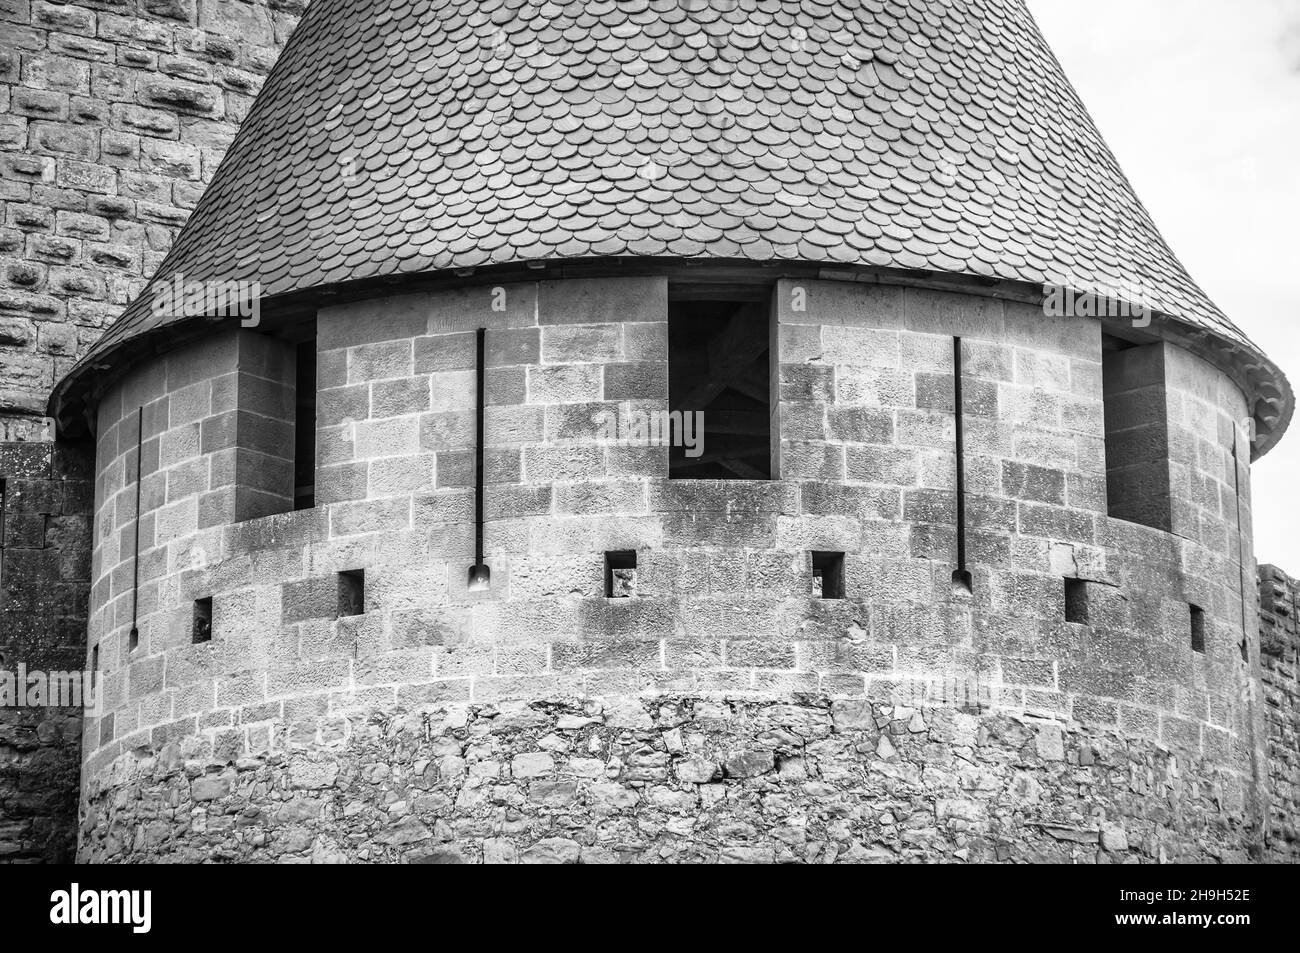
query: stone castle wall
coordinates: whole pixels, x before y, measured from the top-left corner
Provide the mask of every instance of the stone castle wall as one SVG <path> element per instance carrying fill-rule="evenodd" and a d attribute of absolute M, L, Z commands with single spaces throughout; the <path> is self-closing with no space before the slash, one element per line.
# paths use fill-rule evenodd
<path fill-rule="evenodd" d="M 159 264 L 214 171 L 306 3 L 302 0 L 87 0 L 77 3 L 7 0 L 0 4 L 5 42 L 0 45 L 0 283 L 0 413 L 42 415 L 52 387 L 144 285 Z"/>
<path fill-rule="evenodd" d="M 0 420 L 0 671 L 15 672 L 20 662 L 30 671 L 80 671 L 84 661 L 91 546 L 91 489 L 90 454 L 81 449 L 57 446 L 49 437 L 47 420 Z M 0 862 L 27 861 L 69 862 L 74 856 L 82 723 L 80 708 L 15 708 L 10 698 L 0 710 Z"/>
<path fill-rule="evenodd" d="M 275 339 L 234 328 L 130 373 L 101 403 L 91 635 L 104 667 L 105 714 L 87 722 L 82 857 L 98 860 L 213 854 L 258 859 L 445 857 L 623 856 L 786 856 L 796 848 L 778 826 L 722 822 L 733 801 L 786 813 L 817 830 L 798 857 L 1063 857 L 1235 859 L 1261 849 L 1261 792 L 1253 783 L 1260 729 L 1250 692 L 1256 624 L 1239 583 L 1251 560 L 1231 450 L 1245 402 L 1228 378 L 1192 354 L 1163 344 L 1175 535 L 1106 516 L 1100 325 L 990 298 L 863 283 L 779 281 L 774 290 L 779 357 L 778 478 L 769 482 L 668 480 L 666 449 L 610 445 L 593 421 L 603 411 L 667 408 L 667 279 L 649 277 L 560 281 L 402 296 L 327 309 L 318 314 L 317 508 L 230 523 L 232 510 L 207 511 L 237 461 L 291 405 L 258 389 L 249 427 L 224 425 L 240 399 L 229 375 L 273 379 Z M 473 327 L 488 329 L 486 546 L 494 583 L 485 594 L 465 589 L 472 553 Z M 953 335 L 962 334 L 971 594 L 952 587 L 956 531 Z M 140 646 L 128 645 L 135 420 L 145 420 Z M 809 550 L 844 551 L 846 599 L 809 598 Z M 637 596 L 604 598 L 604 552 L 637 550 Z M 339 618 L 338 573 L 365 571 L 364 613 Z M 1087 591 L 1088 623 L 1064 621 L 1067 577 Z M 192 643 L 193 603 L 211 598 L 213 641 Z M 853 792 L 889 792 L 892 800 L 840 817 Z M 1206 611 L 1205 651 L 1191 646 L 1190 603 Z M 927 789 L 954 795 L 942 819 L 920 805 Z M 632 818 L 592 827 L 615 804 Z"/>
<path fill-rule="evenodd" d="M 80 731 L 86 739 L 83 859 L 471 860 L 608 859 L 1238 859 L 1259 842 L 1260 790 L 1249 782 L 1268 749 L 1270 857 L 1295 857 L 1295 643 L 1278 601 L 1265 596 L 1258 653 L 1250 554 L 1248 473 L 1232 471 L 1229 432 L 1244 413 L 1232 386 L 1188 353 L 1166 348 L 1173 536 L 1106 518 L 1095 324 L 1047 321 L 1012 304 L 885 288 L 851 309 L 839 283 L 814 288 L 812 318 L 782 313 L 780 482 L 670 484 L 662 453 L 603 446 L 583 429 L 598 406 L 662 406 L 666 385 L 660 296 L 642 286 L 575 296 L 559 282 L 516 288 L 491 340 L 489 547 L 495 588 L 486 598 L 463 591 L 470 536 L 469 330 L 484 318 L 479 299 L 402 299 L 322 313 L 318 509 L 270 516 L 291 489 L 275 452 L 293 401 L 272 339 L 229 335 L 152 367 L 151 416 L 141 648 L 127 650 L 132 444 L 127 403 L 97 436 L 112 463 L 98 474 L 91 630 L 111 700 L 105 716 L 0 710 L 0 861 L 71 857 Z M 50 387 L 144 284 L 200 193 L 304 6 L 303 0 L 0 0 L 0 476 L 13 488 L 0 584 L 0 653 L 72 669 L 82 660 L 89 573 L 88 452 L 56 446 L 42 414 Z M 959 315 L 966 348 L 972 599 L 952 595 L 951 339 Z M 845 550 L 849 592 L 843 605 L 808 600 L 807 549 Z M 602 598 L 603 549 L 639 549 L 639 598 L 613 604 Z M 366 568 L 366 613 L 333 620 L 335 571 Z M 1061 621 L 1064 576 L 1086 581 L 1092 625 Z M 214 597 L 215 639 L 205 647 L 188 643 L 193 598 Z M 1212 620 L 1205 656 L 1187 651 L 1186 604 L 1195 601 Z M 1264 673 L 1266 721 L 1252 719 L 1244 680 L 1258 660 Z"/>
<path fill-rule="evenodd" d="M 97 787 L 85 818 L 85 860 L 470 863 L 793 862 L 1245 862 L 1252 833 L 1240 778 L 1217 765 L 1120 732 L 1024 715 L 796 695 L 782 699 L 661 694 L 609 704 L 593 699 L 342 710 L 319 735 L 214 760 L 202 743 L 177 742 L 117 765 Z"/>
<path fill-rule="evenodd" d="M 76 446 L 57 445 L 44 409 L 52 387 L 140 289 L 161 260 L 212 174 L 306 2 L 293 0 L 88 0 L 76 3 L 0 0 L 0 477 L 8 488 L 6 535 L 0 542 L 0 651 L 10 669 L 17 664 L 78 669 L 83 659 L 90 549 L 89 453 Z M 73 854 L 80 712 L 0 711 L 0 859 L 62 859 Z"/>
<path fill-rule="evenodd" d="M 1294 859 L 1300 850 L 1300 749 L 1300 625 L 1297 621 L 1297 607 L 1300 603 L 1300 584 L 1273 565 L 1260 566 L 1259 580 L 1260 640 L 1268 751 L 1271 814 L 1268 844 L 1275 855 Z"/>

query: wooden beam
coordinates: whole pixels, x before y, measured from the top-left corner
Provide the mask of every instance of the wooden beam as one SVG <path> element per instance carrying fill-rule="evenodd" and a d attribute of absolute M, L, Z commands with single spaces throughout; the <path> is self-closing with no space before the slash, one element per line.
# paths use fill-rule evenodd
<path fill-rule="evenodd" d="M 704 412 L 704 432 L 709 435 L 740 435 L 755 436 L 766 435 L 770 430 L 770 414 L 766 409 L 749 411 L 743 410 L 709 410 Z"/>

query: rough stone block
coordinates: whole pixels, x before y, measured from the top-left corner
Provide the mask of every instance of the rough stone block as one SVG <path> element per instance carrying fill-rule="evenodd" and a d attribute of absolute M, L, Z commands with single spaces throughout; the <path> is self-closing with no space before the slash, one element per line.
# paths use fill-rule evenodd
<path fill-rule="evenodd" d="M 334 537 L 369 533 L 405 530 L 410 529 L 411 503 L 410 498 L 395 498 L 397 499 L 344 503 L 337 504 L 330 509 L 330 535 Z"/>
<path fill-rule="evenodd" d="M 603 367 L 598 364 L 569 364 L 552 366 L 530 367 L 527 373 L 527 384 L 528 402 L 534 404 L 579 403 L 602 400 L 603 395 Z"/>
<path fill-rule="evenodd" d="M 614 322 L 663 322 L 667 313 L 667 281 L 660 277 L 638 278 L 573 279 L 541 282 L 538 289 L 537 310 L 538 320 L 541 325 L 570 324 L 598 324 Z"/>
<path fill-rule="evenodd" d="M 490 329 L 529 327 L 537 325 L 538 303 L 538 286 L 534 283 L 519 283 L 434 292 L 430 296 L 430 314 L 427 332 L 432 335 L 458 331 L 471 331 L 481 327 Z"/>
<path fill-rule="evenodd" d="M 387 341 L 394 341 L 417 337 L 426 333 L 430 311 L 430 302 L 427 295 L 414 294 L 388 297 L 322 308 L 317 313 L 318 348 L 323 351 Z"/>

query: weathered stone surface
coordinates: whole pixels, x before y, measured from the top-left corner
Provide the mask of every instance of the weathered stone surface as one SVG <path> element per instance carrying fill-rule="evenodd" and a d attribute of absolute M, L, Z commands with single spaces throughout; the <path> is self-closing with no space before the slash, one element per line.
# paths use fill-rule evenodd
<path fill-rule="evenodd" d="M 81 357 L 138 291 L 140 282 L 157 267 L 202 187 L 211 178 L 252 98 L 302 12 L 301 5 L 271 0 L 246 0 L 211 5 L 243 13 L 234 23 L 256 22 L 258 28 L 221 38 L 210 34 L 195 40 L 194 0 L 149 0 L 137 11 L 134 4 L 113 4 L 114 15 L 95 20 L 100 3 L 10 4 L 4 12 L 5 31 L 23 31 L 23 69 L 6 70 L 0 53 L 0 100 L 29 118 L 0 137 L 0 164 L 6 178 L 28 183 L 22 195 L 2 194 L 12 205 L 20 197 L 38 237 L 62 243 L 64 258 L 78 262 L 79 277 L 40 289 L 48 298 L 16 299 L 21 316 L 0 315 L 0 413 L 7 398 L 29 413 L 40 414 L 56 379 L 71 365 L 59 357 Z M 46 244 L 35 240 L 4 251 L 6 260 L 34 264 L 44 261 Z M 48 347 L 32 331 L 31 320 L 40 328 L 63 328 L 69 333 L 64 344 Z M 0 269 L 0 293 L 29 286 L 22 270 Z M 65 45 L 70 19 L 88 23 L 84 44 Z M 20 357 L 34 361 L 39 369 L 25 380 L 7 379 Z M 113 224 L 79 215 L 89 208 L 110 216 Z M 140 48 L 143 41 L 152 50 L 168 50 L 162 59 Z M 214 72 L 212 62 L 222 61 L 225 73 Z M 198 186 L 187 201 L 183 186 Z"/>
<path fill-rule="evenodd" d="M 1127 851 L 1129 846 L 1126 830 L 1122 827 L 1117 825 L 1105 824 L 1101 827 L 1100 842 L 1105 851 L 1115 853 L 1121 853 Z"/>
<path fill-rule="evenodd" d="M 649 727 L 630 732 L 591 712 L 591 700 L 555 698 L 505 710 L 489 705 L 349 712 L 343 741 L 315 750 L 307 762 L 294 744 L 256 750 L 195 780 L 187 776 L 185 756 L 211 761 L 200 738 L 181 739 L 175 754 L 125 754 L 90 783 L 83 826 L 83 859 L 92 860 L 475 863 L 778 862 L 818 863 L 1052 861 L 1228 861 L 1245 859 L 1244 846 L 1260 834 L 1244 810 L 1244 779 L 1212 764 L 1183 759 L 1150 742 L 1064 721 L 1047 757 L 1036 752 L 1042 724 L 1007 714 L 869 705 L 857 713 L 863 728 L 845 733 L 835 717 L 843 709 L 822 695 L 789 700 L 654 695 L 620 701 L 622 721 L 639 707 Z M 335 785 L 304 792 L 289 781 L 305 764 L 330 765 Z M 437 772 L 427 766 L 449 758 L 512 766 L 511 772 Z M 574 777 L 567 768 L 596 749 L 605 768 L 600 777 Z M 538 747 L 552 741 L 580 719 L 583 743 L 567 751 Z M 146 840 L 125 834 L 140 824 L 151 832 Z M 1082 750 L 1095 752 L 1091 765 L 1080 764 Z M 890 757 L 879 755 L 876 742 L 888 742 Z M 683 726 L 679 712 L 698 713 Z M 933 802 L 936 789 L 954 793 Z M 910 730 L 919 715 L 926 728 Z"/>
<path fill-rule="evenodd" d="M 17 456 L 54 452 L 53 435 L 43 416 L 55 380 L 84 354 L 159 264 L 203 185 L 210 179 L 255 91 L 299 15 L 303 5 L 270 0 L 216 5 L 241 8 L 276 28 L 229 39 L 197 33 L 194 0 L 146 0 L 142 3 L 30 3 L 23 1 L 0 9 L 4 42 L 0 59 L 0 144 L 0 397 L 0 481 L 28 477 Z M 90 492 L 85 475 L 54 473 L 53 482 L 65 495 L 58 507 L 42 514 L 43 528 L 8 507 L 0 606 L 0 654 L 10 662 L 74 671 L 85 667 L 84 615 L 90 572 Z M 0 741 L 0 860 L 66 860 L 75 848 L 77 777 L 67 769 L 79 742 L 79 712 L 1 711 L 0 722 L 28 728 L 46 716 L 55 739 L 15 755 Z M 224 75 L 211 69 L 214 61 L 223 62 Z"/>
<path fill-rule="evenodd" d="M 231 787 L 230 779 L 223 777 L 216 778 L 204 778 L 194 781 L 191 788 L 191 797 L 196 802 L 212 801 L 225 796 L 229 794 Z"/>
<path fill-rule="evenodd" d="M 83 448 L 57 445 L 49 439 L 49 421 L 5 418 L 0 412 L 0 565 L 0 672 L 14 678 L 21 664 L 29 671 L 78 672 L 84 667 L 85 606 L 90 574 L 90 508 L 89 453 Z M 76 808 L 82 711 L 71 708 L 14 708 L 8 698 L 0 709 L 0 862 L 68 862 L 76 847 Z M 5 383 L 0 369 L 0 394 Z"/>
<path fill-rule="evenodd" d="M 1054 761 L 1063 760 L 1064 756 L 1063 738 L 1060 726 L 1056 724 L 1040 725 L 1036 733 L 1035 743 L 1039 756 L 1045 760 Z"/>
<path fill-rule="evenodd" d="M 1260 637 L 1259 658 L 1266 708 L 1266 751 L 1269 770 L 1269 807 L 1267 841 L 1270 858 L 1293 861 L 1300 856 L 1300 621 L 1295 610 L 1300 603 L 1300 583 L 1276 567 L 1264 564 L 1259 570 Z"/>
<path fill-rule="evenodd" d="M 727 758 L 724 765 L 727 776 L 737 778 L 748 778 L 760 776 L 774 770 L 774 757 L 771 751 L 745 751 L 733 755 Z"/>
<path fill-rule="evenodd" d="M 428 829 L 421 821 L 414 817 L 405 817 L 393 826 L 377 834 L 375 839 L 378 843 L 398 847 L 405 846 L 429 839 L 432 835 Z"/>
<path fill-rule="evenodd" d="M 526 864 L 573 864 L 579 862 L 582 847 L 575 841 L 565 838 L 544 838 L 525 850 L 520 855 L 520 862 Z"/>
<path fill-rule="evenodd" d="M 682 782 L 702 784 L 712 781 L 719 773 L 717 763 L 703 758 L 696 757 L 679 762 L 675 766 L 676 775 Z"/>
<path fill-rule="evenodd" d="M 76 847 L 77 796 L 79 787 L 81 711 L 68 709 L 0 708 L 0 863 L 72 863 Z"/>
<path fill-rule="evenodd" d="M 551 755 L 543 753 L 529 753 L 516 756 L 511 763 L 512 772 L 516 778 L 528 778 L 546 776 L 554 773 L 555 763 Z"/>

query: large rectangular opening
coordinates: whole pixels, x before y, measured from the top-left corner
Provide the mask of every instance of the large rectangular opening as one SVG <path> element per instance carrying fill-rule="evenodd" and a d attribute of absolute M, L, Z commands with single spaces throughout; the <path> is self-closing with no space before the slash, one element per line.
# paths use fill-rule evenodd
<path fill-rule="evenodd" d="M 1108 335 L 1103 337 L 1102 361 L 1108 512 L 1112 517 L 1168 531 L 1172 529 L 1167 401 L 1163 343 L 1138 345 Z"/>
<path fill-rule="evenodd" d="M 314 480 L 315 472 L 317 368 L 316 364 L 317 343 L 314 335 L 308 339 L 298 344 L 296 350 L 296 386 L 294 466 L 294 510 L 314 508 L 315 492 Z"/>
<path fill-rule="evenodd" d="M 673 424 L 673 439 L 669 454 L 669 477 L 676 479 L 738 479 L 767 480 L 772 478 L 772 418 L 771 291 L 765 286 L 728 286 L 711 290 L 706 286 L 670 287 L 668 314 L 669 348 L 669 407 Z"/>

